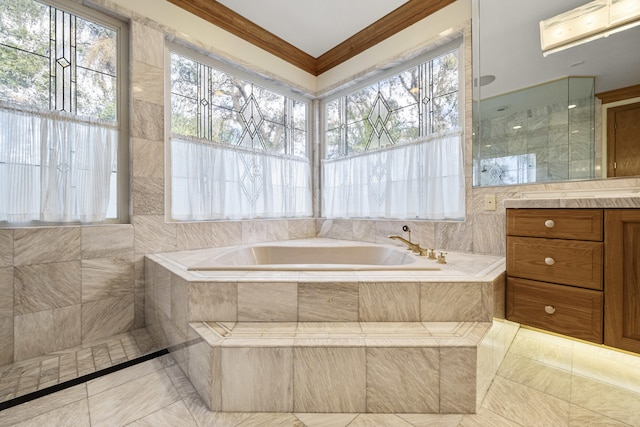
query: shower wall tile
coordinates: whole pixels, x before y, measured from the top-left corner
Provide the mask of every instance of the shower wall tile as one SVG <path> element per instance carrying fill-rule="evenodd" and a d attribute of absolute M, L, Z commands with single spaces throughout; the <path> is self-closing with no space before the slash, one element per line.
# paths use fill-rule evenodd
<path fill-rule="evenodd" d="M 288 282 L 276 283 L 238 283 L 237 288 L 237 311 L 238 321 L 245 322 L 271 322 L 294 321 L 298 321 L 298 284 L 294 282 Z"/>
<path fill-rule="evenodd" d="M 81 251 L 81 227 L 48 227 L 46 228 L 23 228 L 14 230 L 14 266 L 33 264 L 39 264 L 55 262 L 79 260 Z"/>
<path fill-rule="evenodd" d="M 13 362 L 14 358 L 14 317 L 6 317 L 4 318 L 0 318 L 0 341 L 3 345 L 0 345 L 0 366 Z"/>
<path fill-rule="evenodd" d="M 225 348 L 222 350 L 221 365 L 222 379 L 221 383 L 222 411 L 243 412 L 293 412 L 293 348 Z"/>
<path fill-rule="evenodd" d="M 476 348 L 455 348 L 440 348 L 440 413 L 472 413 L 476 411 Z"/>
<path fill-rule="evenodd" d="M 155 141 L 137 138 L 132 138 L 132 174 L 134 178 L 139 177 L 164 178 L 164 143 L 161 141 Z"/>
<path fill-rule="evenodd" d="M 16 267 L 14 271 L 14 302 L 16 315 L 30 313 L 79 304 L 81 300 L 81 274 L 80 261 L 70 261 L 45 264 L 35 264 Z"/>
<path fill-rule="evenodd" d="M 13 268 L 9 267 L 0 268 L 0 319 L 13 317 L 14 313 L 14 287 Z"/>
<path fill-rule="evenodd" d="M 440 353 L 438 348 L 367 348 L 367 412 L 386 413 L 439 413 L 440 365 Z"/>
<path fill-rule="evenodd" d="M 177 229 L 176 238 L 177 236 L 177 250 L 189 250 L 213 247 L 213 236 L 212 227 L 210 222 L 199 222 L 195 223 L 179 223 L 176 225 Z"/>
<path fill-rule="evenodd" d="M 82 303 L 110 297 L 119 297 L 132 294 L 134 285 L 133 254 L 126 257 L 101 258 L 86 260 L 82 260 L 81 266 L 82 270 Z"/>
<path fill-rule="evenodd" d="M 145 291 L 139 292 L 134 292 L 134 324 L 133 329 L 145 328 Z"/>
<path fill-rule="evenodd" d="M 166 223 L 163 216 L 146 216 L 135 216 L 133 219 L 135 241 L 135 254 L 146 254 L 168 252 L 176 251 L 176 224 L 172 223 Z"/>
<path fill-rule="evenodd" d="M 298 292 L 298 320 L 302 322 L 326 321 L 340 321 L 353 322 L 358 321 L 358 304 L 359 294 L 358 283 L 354 282 L 334 282 L 332 283 L 299 283 Z"/>
<path fill-rule="evenodd" d="M 20 361 L 59 350 L 76 346 L 81 343 L 80 325 L 81 319 L 81 305 L 73 306 L 14 316 L 14 361 Z"/>
<path fill-rule="evenodd" d="M 137 60 L 131 61 L 132 71 L 132 94 L 133 98 L 160 105 L 164 104 L 164 75 L 162 66 L 153 65 Z"/>
<path fill-rule="evenodd" d="M 134 230 L 132 225 L 128 224 L 120 224 L 116 225 L 92 226 L 82 227 L 81 236 L 82 240 L 81 251 L 82 259 L 86 259 L 112 257 L 118 257 L 129 253 L 133 254 L 134 242 Z"/>
<path fill-rule="evenodd" d="M 132 202 L 134 215 L 164 215 L 164 178 L 134 177 L 132 188 Z"/>
<path fill-rule="evenodd" d="M 164 65 L 164 33 L 145 25 L 137 20 L 133 20 L 131 26 L 131 43 L 133 47 L 132 52 L 132 60 L 139 61 L 162 69 Z"/>
<path fill-rule="evenodd" d="M 298 412 L 366 412 L 366 356 L 364 347 L 348 348 L 296 347 L 294 353 L 294 386 L 293 411 Z"/>
<path fill-rule="evenodd" d="M 490 321 L 492 316 L 492 310 L 486 309 L 485 304 L 486 298 L 483 299 L 483 288 L 488 286 L 478 283 L 422 283 L 420 302 L 421 316 L 420 320 L 424 322 L 480 321 Z"/>
<path fill-rule="evenodd" d="M 122 333 L 131 329 L 133 325 L 134 315 L 133 294 L 120 297 L 107 298 L 82 304 L 82 341 L 86 342 Z"/>
<path fill-rule="evenodd" d="M 360 283 L 359 304 L 359 321 L 366 322 L 413 322 L 420 321 L 420 283 L 386 283 L 364 282 Z"/>
<path fill-rule="evenodd" d="M 190 310 L 189 317 L 189 321 L 237 321 L 237 283 L 219 283 L 191 282 L 189 285 L 189 304 Z"/>
<path fill-rule="evenodd" d="M 13 265 L 13 248 L 14 230 L 0 230 L 0 267 L 9 267 Z"/>

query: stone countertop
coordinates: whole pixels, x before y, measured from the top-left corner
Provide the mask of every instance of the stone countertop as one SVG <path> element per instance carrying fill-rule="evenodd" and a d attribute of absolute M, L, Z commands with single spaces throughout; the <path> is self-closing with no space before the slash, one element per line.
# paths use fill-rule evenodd
<path fill-rule="evenodd" d="M 503 201 L 504 208 L 534 208 L 538 209 L 543 208 L 640 208 L 640 196 L 589 196 L 581 195 L 575 197 L 571 196 L 569 197 L 529 198 L 507 199 Z"/>

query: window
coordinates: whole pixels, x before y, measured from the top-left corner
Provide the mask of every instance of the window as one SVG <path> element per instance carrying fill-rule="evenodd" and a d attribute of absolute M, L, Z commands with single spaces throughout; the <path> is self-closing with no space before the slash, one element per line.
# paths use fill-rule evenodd
<path fill-rule="evenodd" d="M 118 203 L 118 164 L 127 161 L 119 156 L 119 151 L 126 151 L 127 139 L 119 130 L 126 103 L 120 88 L 126 88 L 126 50 L 126 30 L 121 23 L 73 3 L 60 7 L 32 0 L 0 0 L 0 221 L 15 222 L 45 221 L 50 222 L 95 222 L 122 217 L 118 213 L 128 210 L 125 203 Z M 121 180 L 128 180 L 125 172 Z"/>
<path fill-rule="evenodd" d="M 298 217 L 311 216 L 311 192 L 310 163 L 307 152 L 308 129 L 307 116 L 309 104 L 306 99 L 258 85 L 251 76 L 239 76 L 239 71 L 227 72 L 225 66 L 207 58 L 193 58 L 195 54 L 175 46 L 170 54 L 171 84 L 171 215 L 174 220 L 246 219 L 251 218 Z"/>
<path fill-rule="evenodd" d="M 463 145 L 460 122 L 459 72 L 461 64 L 458 47 L 449 47 L 414 66 L 325 102 L 325 158 L 323 162 L 323 217 L 372 217 L 393 218 L 460 219 L 464 218 L 464 178 Z"/>

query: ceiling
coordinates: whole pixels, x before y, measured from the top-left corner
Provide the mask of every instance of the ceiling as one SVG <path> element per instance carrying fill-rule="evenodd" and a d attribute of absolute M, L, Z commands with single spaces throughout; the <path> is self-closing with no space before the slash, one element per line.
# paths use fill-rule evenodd
<path fill-rule="evenodd" d="M 217 0 L 166 0 L 180 7 L 316 76 L 325 72 L 450 4 L 456 0 Z"/>
<path fill-rule="evenodd" d="M 218 0 L 218 2 L 303 51 L 316 58 L 320 56 L 407 2 L 407 0 L 291 0 Z"/>

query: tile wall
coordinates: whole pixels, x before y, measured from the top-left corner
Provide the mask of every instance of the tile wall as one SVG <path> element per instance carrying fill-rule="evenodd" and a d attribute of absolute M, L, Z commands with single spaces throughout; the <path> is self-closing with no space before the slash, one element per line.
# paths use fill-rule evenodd
<path fill-rule="evenodd" d="M 131 207 L 131 224 L 121 225 L 0 229 L 0 365 L 28 358 L 134 328 L 144 326 L 144 254 L 275 240 L 304 238 L 316 235 L 354 240 L 387 242 L 388 234 L 400 234 L 404 221 L 349 220 L 271 220 L 192 223 L 170 223 L 165 221 L 164 71 L 163 59 L 165 39 L 178 39 L 208 51 L 215 51 L 213 41 L 202 42 L 163 26 L 107 0 L 94 0 L 95 4 L 130 21 L 131 110 L 130 131 L 132 192 Z M 519 187 L 473 188 L 467 179 L 467 217 L 465 222 L 408 222 L 412 230 L 412 239 L 427 247 L 492 254 L 504 254 L 504 210 L 483 211 L 485 193 L 497 194 L 499 207 L 502 199 L 519 195 Z M 603 185 L 640 185 L 639 179 L 528 186 L 528 190 L 599 187 Z M 466 170 L 471 177 L 471 102 L 466 103 Z M 471 56 L 471 44 L 465 44 L 465 54 Z M 471 85 L 466 86 L 467 99 L 471 100 Z M 466 81 L 471 81 L 471 68 L 469 64 Z"/>

